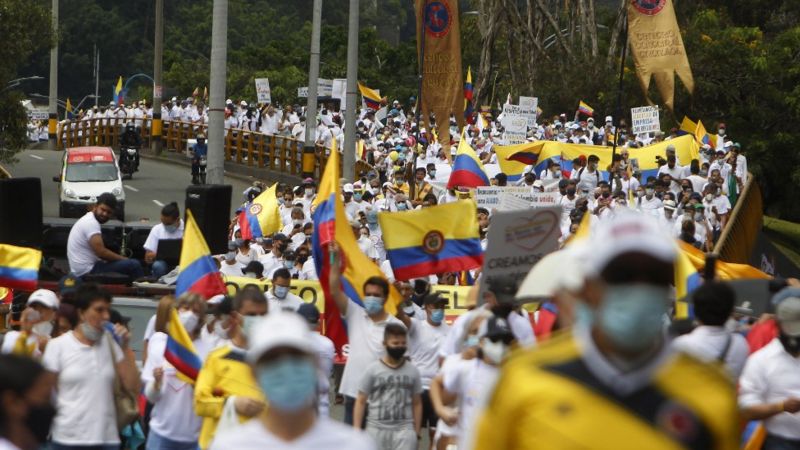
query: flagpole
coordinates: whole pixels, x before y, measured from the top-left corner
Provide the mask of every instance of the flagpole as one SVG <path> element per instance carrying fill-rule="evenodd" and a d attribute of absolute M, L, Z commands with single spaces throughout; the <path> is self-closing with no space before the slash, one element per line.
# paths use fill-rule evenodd
<path fill-rule="evenodd" d="M 422 9 L 422 20 L 420 41 L 419 64 L 418 96 L 417 94 L 415 113 L 417 126 L 417 142 L 420 146 L 421 129 L 422 125 L 421 120 L 421 105 L 424 70 L 425 41 L 427 16 L 427 6 L 428 0 L 423 0 Z"/>
<path fill-rule="evenodd" d="M 612 150 L 612 159 L 611 163 L 613 166 L 613 160 L 616 153 L 622 113 L 623 78 L 628 44 L 628 27 L 627 8 L 626 10 L 626 15 L 623 27 L 623 43 L 621 51 L 621 55 L 619 75 L 618 85 L 617 102 L 615 114 L 617 117 L 617 121 L 618 125 L 615 127 L 613 147 Z"/>

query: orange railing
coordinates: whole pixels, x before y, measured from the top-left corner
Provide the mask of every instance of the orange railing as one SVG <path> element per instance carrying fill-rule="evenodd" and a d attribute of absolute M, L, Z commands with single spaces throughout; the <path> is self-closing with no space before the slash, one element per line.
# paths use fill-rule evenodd
<path fill-rule="evenodd" d="M 270 135 L 242 129 L 227 129 L 224 141 L 224 153 L 226 161 L 298 177 L 302 175 L 302 161 L 304 142 L 288 136 L 278 135 Z M 58 149 L 94 145 L 118 147 L 120 135 L 125 123 L 132 120 L 137 124 L 144 144 L 149 147 L 151 136 L 151 119 L 126 119 L 114 118 L 109 119 L 97 118 L 62 122 L 59 126 L 57 137 Z M 193 140 L 198 133 L 207 134 L 207 125 L 173 121 L 164 121 L 162 134 L 163 151 L 181 153 L 186 151 L 189 140 Z M 319 179 L 325 166 L 329 150 L 317 144 L 315 152 L 314 178 Z M 370 170 L 371 166 L 364 161 L 357 160 L 355 170 L 355 174 Z"/>

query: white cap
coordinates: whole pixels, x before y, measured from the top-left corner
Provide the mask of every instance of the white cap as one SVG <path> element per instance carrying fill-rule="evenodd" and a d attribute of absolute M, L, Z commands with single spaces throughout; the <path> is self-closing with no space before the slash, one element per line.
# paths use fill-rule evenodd
<path fill-rule="evenodd" d="M 343 192 L 348 193 L 353 193 L 354 191 L 354 189 L 353 184 L 349 183 L 343 185 Z"/>
<path fill-rule="evenodd" d="M 29 297 L 27 301 L 27 305 L 31 305 L 35 303 L 41 304 L 53 310 L 58 309 L 59 305 L 59 299 L 53 291 L 45 289 L 38 289 L 32 293 Z"/>
<path fill-rule="evenodd" d="M 800 298 L 791 296 L 781 300 L 776 307 L 776 317 L 783 332 L 791 336 L 796 337 L 800 336 Z"/>
<path fill-rule="evenodd" d="M 233 101 L 230 99 L 226 99 L 226 104 L 233 104 Z"/>
<path fill-rule="evenodd" d="M 208 299 L 207 304 L 212 305 L 216 305 L 221 304 L 225 297 L 225 295 L 223 294 L 218 294 Z"/>
<path fill-rule="evenodd" d="M 676 204 L 674 201 L 670 200 L 665 200 L 663 203 L 663 207 L 666 209 L 674 211 L 676 208 Z"/>
<path fill-rule="evenodd" d="M 311 355 L 315 354 L 314 342 L 307 324 L 297 313 L 277 311 L 270 313 L 258 322 L 248 336 L 249 347 L 246 357 L 248 362 L 255 363 L 266 353 L 278 347 L 291 347 Z"/>
<path fill-rule="evenodd" d="M 605 117 L 605 121 L 606 123 L 610 122 L 614 122 L 613 121 L 612 115 L 611 117 L 610 115 Z"/>
<path fill-rule="evenodd" d="M 614 218 L 600 223 L 590 240 L 594 245 L 584 251 L 585 270 L 587 274 L 599 274 L 611 260 L 620 255 L 631 252 L 643 253 L 666 262 L 673 262 L 676 256 L 676 246 L 673 240 L 653 217 L 632 211 L 615 214 Z"/>
<path fill-rule="evenodd" d="M 246 106 L 248 105 L 246 101 L 242 100 L 240 103 L 240 106 Z"/>

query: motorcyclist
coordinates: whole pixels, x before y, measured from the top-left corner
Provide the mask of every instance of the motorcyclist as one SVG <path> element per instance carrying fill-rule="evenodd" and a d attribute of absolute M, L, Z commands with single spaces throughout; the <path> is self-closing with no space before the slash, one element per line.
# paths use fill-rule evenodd
<path fill-rule="evenodd" d="M 201 133 L 196 136 L 196 144 L 192 148 L 192 163 L 191 167 L 192 181 L 193 184 L 199 184 L 200 165 L 200 161 L 202 158 L 206 158 L 208 150 L 204 133 Z"/>
<path fill-rule="evenodd" d="M 133 166 L 135 170 L 138 170 L 139 162 L 139 153 L 142 143 L 141 136 L 136 131 L 132 122 L 126 123 L 125 129 L 120 139 L 121 156 L 129 159 L 129 155 L 125 154 L 125 149 L 131 147 L 136 148 L 137 152 L 133 158 Z"/>

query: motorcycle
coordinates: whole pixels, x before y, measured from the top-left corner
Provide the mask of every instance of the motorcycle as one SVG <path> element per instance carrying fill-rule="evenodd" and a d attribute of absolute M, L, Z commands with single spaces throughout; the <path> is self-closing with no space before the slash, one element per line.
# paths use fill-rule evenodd
<path fill-rule="evenodd" d="M 207 159 L 205 156 L 201 156 L 199 162 L 199 184 L 206 184 L 206 173 Z"/>
<path fill-rule="evenodd" d="M 132 179 L 133 173 L 138 171 L 138 155 L 139 149 L 135 147 L 129 146 L 127 147 L 123 147 L 120 152 L 120 158 L 119 162 L 120 166 L 120 171 L 122 172 L 123 176 L 127 174 L 130 180 Z"/>

